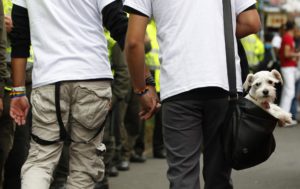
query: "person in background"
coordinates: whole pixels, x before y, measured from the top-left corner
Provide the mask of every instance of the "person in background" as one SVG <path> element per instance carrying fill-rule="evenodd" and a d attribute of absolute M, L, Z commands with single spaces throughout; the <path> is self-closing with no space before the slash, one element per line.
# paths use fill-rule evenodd
<path fill-rule="evenodd" d="M 260 61 L 257 67 L 257 71 L 267 70 L 270 71 L 273 69 L 280 71 L 280 67 L 279 62 L 277 59 L 275 50 L 272 44 L 273 34 L 270 32 L 266 31 L 264 37 L 265 40 L 264 45 L 264 57 L 262 61 Z"/>
<path fill-rule="evenodd" d="M 279 59 L 279 52 L 281 45 L 282 39 L 281 35 L 282 35 L 284 29 L 284 25 L 281 26 L 277 29 L 276 30 L 274 33 L 271 43 L 274 49 L 276 56 L 277 59 Z"/>
<path fill-rule="evenodd" d="M 5 164 L 4 178 L 3 189 L 21 189 L 21 168 L 25 161 L 27 157 L 29 149 L 30 136 L 31 120 L 31 115 L 30 111 L 25 125 L 21 127 L 16 127 L 13 133 L 10 134 L 13 136 L 13 145 Z M 4 5 L 5 19 L 5 23 L 7 34 L 7 46 L 6 50 L 7 54 L 6 60 L 9 72 L 11 70 L 11 59 L 10 34 L 13 28 L 13 23 L 11 17 L 12 4 L 11 0 L 3 0 Z M 26 73 L 26 83 L 25 81 L 26 89 L 26 93 L 27 97 L 30 97 L 31 89 L 31 76 L 33 64 L 33 52 L 31 48 L 30 56 L 27 60 Z M 6 90 L 8 94 L 10 90 L 11 92 L 12 83 L 9 78 L 6 83 Z M 9 104 L 10 99 L 7 99 L 7 104 Z M 11 125 L 6 125 L 6 127 L 11 127 Z M 11 124 L 11 122 L 6 122 L 7 124 Z M 6 118 L 11 119 L 10 116 Z"/>
<path fill-rule="evenodd" d="M 6 32 L 4 20 L 4 14 L 3 1 L 1 1 L 0 4 L 0 189 L 4 189 L 3 188 L 4 166 L 10 150 L 11 149 L 13 140 L 11 134 L 13 131 L 13 127 L 11 119 L 9 117 L 8 103 L 7 103 L 9 98 L 8 94 L 5 90 L 6 81 L 9 77 L 9 73 L 7 68 L 6 59 Z M 10 126 L 9 128 L 6 123 L 7 122 L 9 122 Z"/>
<path fill-rule="evenodd" d="M 70 189 L 80 188 L 93 189 L 96 182 L 102 181 L 104 174 L 104 165 L 102 159 L 105 148 L 102 142 L 104 122 L 110 109 L 112 72 L 108 59 L 107 43 L 105 38 L 103 26 L 107 28 L 119 45 L 123 49 L 127 25 L 127 16 L 121 9 L 123 1 L 117 0 L 90 1 L 56 0 L 49 1 L 31 0 L 13 0 L 13 5 L 12 15 L 14 26 L 11 33 L 13 86 L 11 94 L 11 100 L 10 115 L 18 125 L 24 125 L 29 108 L 28 100 L 25 95 L 25 76 L 26 59 L 29 55 L 29 47 L 31 42 L 35 53 L 32 82 L 33 88 L 31 96 L 32 102 L 32 136 L 28 158 L 22 168 L 22 189 L 48 189 L 52 179 L 52 174 L 58 162 L 63 146 L 63 142 L 68 136 L 71 142 L 69 150 L 69 172 L 66 187 Z"/>
<path fill-rule="evenodd" d="M 149 91 L 144 79 L 145 57 L 143 45 L 147 26 L 149 19 L 153 17 L 156 22 L 161 61 L 160 90 L 160 95 L 162 102 L 163 129 L 164 139 L 167 155 L 168 169 L 167 174 L 170 184 L 170 189 L 200 189 L 200 162 L 201 146 L 204 145 L 203 156 L 203 173 L 206 189 L 232 189 L 231 172 L 231 167 L 225 160 L 221 139 L 221 128 L 228 109 L 228 82 L 224 35 L 222 1 L 196 1 L 189 3 L 183 0 L 165 0 L 161 1 L 153 0 L 125 0 L 124 9 L 130 14 L 125 47 L 125 51 L 134 91 L 139 95 L 143 115 L 149 114 L 140 118 L 148 119 L 155 111 L 158 103 Z M 233 15 L 232 20 L 236 36 L 240 38 L 259 31 L 260 27 L 260 18 L 255 6 L 256 0 L 232 0 L 231 4 Z M 237 71 L 237 83 L 238 91 L 243 92 L 239 57 L 236 43 L 235 56 Z"/>
<path fill-rule="evenodd" d="M 282 89 L 281 97 L 280 102 L 280 107 L 284 110 L 290 113 L 293 98 L 294 98 L 296 90 L 295 88 L 297 76 L 297 61 L 299 60 L 300 56 L 300 52 L 296 52 L 294 35 L 295 29 L 295 23 L 296 22 L 288 20 L 285 26 L 285 32 L 283 36 L 282 37 L 282 41 L 279 53 L 280 57 L 280 62 L 281 72 L 283 79 L 284 83 Z M 294 125 L 298 123 L 297 122 L 294 117 L 293 119 L 293 123 L 290 125 Z"/>
<path fill-rule="evenodd" d="M 242 40 L 241 41 L 245 50 L 249 66 L 250 72 L 254 73 L 257 72 L 258 67 L 260 62 L 264 59 L 264 44 L 257 34 L 252 34 L 240 39 Z"/>
<path fill-rule="evenodd" d="M 109 189 L 109 176 L 113 177 L 118 176 L 118 171 L 116 167 L 116 163 L 113 159 L 116 153 L 116 141 L 119 141 L 120 131 L 121 128 L 123 133 L 125 129 L 120 127 L 124 127 L 124 113 L 125 109 L 123 108 L 125 101 L 125 99 L 128 94 L 128 90 L 130 87 L 130 83 L 128 69 L 125 60 L 124 54 L 118 44 L 107 34 L 109 54 L 111 64 L 114 77 L 112 84 L 112 99 L 111 110 L 106 124 L 103 141 L 107 148 L 107 150 L 104 156 L 105 170 L 105 174 L 104 179 L 96 184 L 95 189 Z"/>
<path fill-rule="evenodd" d="M 146 161 L 146 157 L 143 154 L 145 149 L 144 138 L 144 121 L 139 118 L 140 105 L 139 105 L 137 96 L 134 92 L 132 86 L 130 85 L 127 95 L 125 98 L 125 104 L 120 104 L 120 113 L 123 117 L 123 122 L 121 125 L 121 130 L 120 142 L 118 139 L 117 143 L 118 149 L 121 151 L 117 155 L 117 169 L 121 171 L 125 171 L 129 170 L 130 166 L 130 162 L 137 163 L 143 163 Z M 146 37 L 144 41 L 145 53 L 150 52 L 151 48 L 151 44 L 149 38 Z M 155 89 L 155 81 L 153 80 L 149 87 Z"/>

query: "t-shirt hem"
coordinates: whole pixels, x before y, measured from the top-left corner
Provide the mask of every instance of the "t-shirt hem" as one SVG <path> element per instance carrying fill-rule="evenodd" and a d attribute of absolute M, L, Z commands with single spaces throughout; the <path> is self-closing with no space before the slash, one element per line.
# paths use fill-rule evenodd
<path fill-rule="evenodd" d="M 52 84 L 57 82 L 66 81 L 75 81 L 84 80 L 101 79 L 106 79 L 111 80 L 113 79 L 112 75 L 96 75 L 88 77 L 78 77 L 78 75 L 75 77 L 64 77 L 52 79 L 53 80 L 41 81 L 35 82 L 34 80 L 32 83 L 32 88 L 36 88 L 47 85 Z"/>
<path fill-rule="evenodd" d="M 229 88 L 221 85 L 222 84 L 214 84 L 216 83 L 212 84 L 198 85 L 197 85 L 181 88 L 176 90 L 172 90 L 167 93 L 163 94 L 161 91 L 160 96 L 161 94 L 160 98 L 162 102 L 164 100 L 166 99 L 179 94 L 182 93 L 195 89 L 199 88 L 208 87 L 218 87 L 223 89 L 227 91 L 229 91 Z M 242 86 L 238 87 L 237 88 L 238 92 L 243 92 L 243 90 Z"/>

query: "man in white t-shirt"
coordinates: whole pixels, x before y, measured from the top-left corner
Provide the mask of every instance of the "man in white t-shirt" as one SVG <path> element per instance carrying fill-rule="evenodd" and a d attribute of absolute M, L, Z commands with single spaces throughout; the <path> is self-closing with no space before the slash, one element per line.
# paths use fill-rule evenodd
<path fill-rule="evenodd" d="M 104 168 L 102 157 L 105 147 L 102 143 L 103 127 L 106 116 L 110 108 L 112 75 L 108 57 L 107 43 L 104 34 L 103 24 L 110 31 L 111 35 L 123 49 L 127 27 L 127 15 L 121 10 L 122 0 L 91 0 L 87 1 L 77 0 L 13 0 L 14 5 L 12 12 L 14 27 L 11 33 L 13 80 L 13 86 L 11 94 L 11 105 L 10 114 L 18 125 L 23 125 L 30 105 L 25 95 L 24 78 L 26 59 L 29 55 L 29 47 L 31 43 L 35 53 L 32 81 L 33 87 L 31 98 L 32 108 L 32 137 L 30 150 L 27 160 L 23 166 L 21 175 L 23 189 L 48 189 L 52 179 L 52 173 L 58 162 L 65 138 L 70 138 L 71 142 L 70 149 L 69 172 L 67 188 L 72 189 L 93 189 L 95 184 L 103 178 Z"/>
<path fill-rule="evenodd" d="M 228 107 L 228 81 L 227 74 L 224 35 L 222 1 L 197 1 L 175 0 L 125 0 L 124 5 L 125 10 L 130 13 L 125 48 L 127 60 L 135 92 L 140 94 L 140 100 L 144 114 L 151 114 L 156 102 L 149 97 L 147 87 L 143 79 L 144 57 L 143 43 L 148 19 L 153 18 L 156 22 L 158 39 L 160 50 L 161 74 L 161 91 L 164 137 L 167 154 L 167 160 L 169 167 L 167 174 L 171 189 L 200 189 L 199 174 L 200 147 L 204 145 L 204 168 L 203 172 L 206 189 L 232 189 L 232 183 L 230 178 L 231 168 L 226 162 L 223 154 L 220 129 Z M 255 7 L 256 0 L 231 0 L 233 15 L 232 13 L 233 28 L 238 38 L 257 32 L 260 28 L 259 16 Z M 237 46 L 235 41 L 237 87 L 238 91 L 242 91 L 240 61 L 237 51 Z"/>

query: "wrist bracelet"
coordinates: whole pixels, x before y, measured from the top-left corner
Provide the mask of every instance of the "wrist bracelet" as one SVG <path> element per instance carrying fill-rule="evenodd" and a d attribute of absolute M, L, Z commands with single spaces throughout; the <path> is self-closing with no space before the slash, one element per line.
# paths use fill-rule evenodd
<path fill-rule="evenodd" d="M 148 92 L 148 88 L 147 86 L 144 90 L 138 91 L 134 91 L 134 95 L 135 94 L 139 96 L 142 96 Z"/>
<path fill-rule="evenodd" d="M 14 98 L 19 97 L 26 96 L 26 95 L 25 91 L 21 92 L 19 92 L 11 91 L 9 95 L 10 95 L 11 98 Z"/>
<path fill-rule="evenodd" d="M 12 87 L 12 91 L 17 92 L 25 92 L 26 91 L 26 87 L 24 86 L 21 86 L 17 87 Z"/>
<path fill-rule="evenodd" d="M 154 86 L 155 87 L 156 86 L 155 81 L 152 75 L 148 76 L 145 80 L 146 85 L 150 86 Z"/>
<path fill-rule="evenodd" d="M 10 94 L 11 99 L 15 98 L 20 97 L 26 96 L 26 94 L 24 93 L 20 94 L 16 94 L 12 95 Z"/>

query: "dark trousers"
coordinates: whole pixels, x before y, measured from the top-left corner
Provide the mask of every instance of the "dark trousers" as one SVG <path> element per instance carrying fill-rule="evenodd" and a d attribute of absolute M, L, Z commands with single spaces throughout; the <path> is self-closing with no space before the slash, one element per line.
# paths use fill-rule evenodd
<path fill-rule="evenodd" d="M 155 124 L 153 134 L 153 153 L 162 151 L 164 149 L 164 145 L 162 129 L 162 110 L 160 109 L 155 115 Z"/>
<path fill-rule="evenodd" d="M 155 153 L 159 153 L 164 150 L 164 144 L 162 130 L 162 113 L 161 109 L 155 114 L 154 119 L 154 125 L 152 141 L 152 152 Z M 145 122 L 144 122 L 141 127 L 139 135 L 135 143 L 134 149 L 136 154 L 141 155 L 144 153 L 145 149 Z"/>
<path fill-rule="evenodd" d="M 139 117 L 140 106 L 138 96 L 133 93 L 133 90 L 130 90 L 126 100 L 127 100 L 127 107 L 125 116 L 124 121 L 126 132 L 127 133 L 124 133 L 122 137 L 124 138 L 122 146 L 122 153 L 123 159 L 128 160 L 130 159 L 130 157 L 134 151 L 134 146 L 139 135 L 141 133 L 142 125 L 142 121 Z M 141 136 L 140 140 L 144 141 L 144 135 L 140 135 Z"/>
<path fill-rule="evenodd" d="M 164 138 L 167 154 L 168 169 L 167 174 L 170 184 L 170 189 L 200 189 L 200 183 L 199 175 L 200 171 L 200 161 L 201 147 L 204 147 L 203 155 L 204 155 L 203 161 L 204 159 L 203 173 L 205 184 L 205 189 L 233 189 L 230 176 L 231 174 L 231 168 L 225 162 L 221 140 L 220 128 L 224 119 L 228 106 L 228 102 L 226 98 L 217 98 L 219 99 L 191 100 L 179 100 L 167 101 L 163 103 L 162 110 L 163 120 Z"/>
<path fill-rule="evenodd" d="M 14 137 L 14 142 L 12 150 L 10 152 L 5 165 L 4 184 L 3 188 L 6 189 L 20 189 L 21 187 L 21 169 L 27 157 L 29 149 L 30 133 L 30 123 L 23 126 L 17 126 L 16 129 Z"/>
<path fill-rule="evenodd" d="M 15 127 L 11 118 L 10 119 L 9 110 L 10 98 L 8 92 L 6 91 L 4 95 L 3 101 L 3 105 L 4 107 L 2 115 L 0 117 L 0 189 L 3 189 L 4 176 L 5 164 L 9 155 L 10 150 L 12 149 L 14 137 Z"/>

